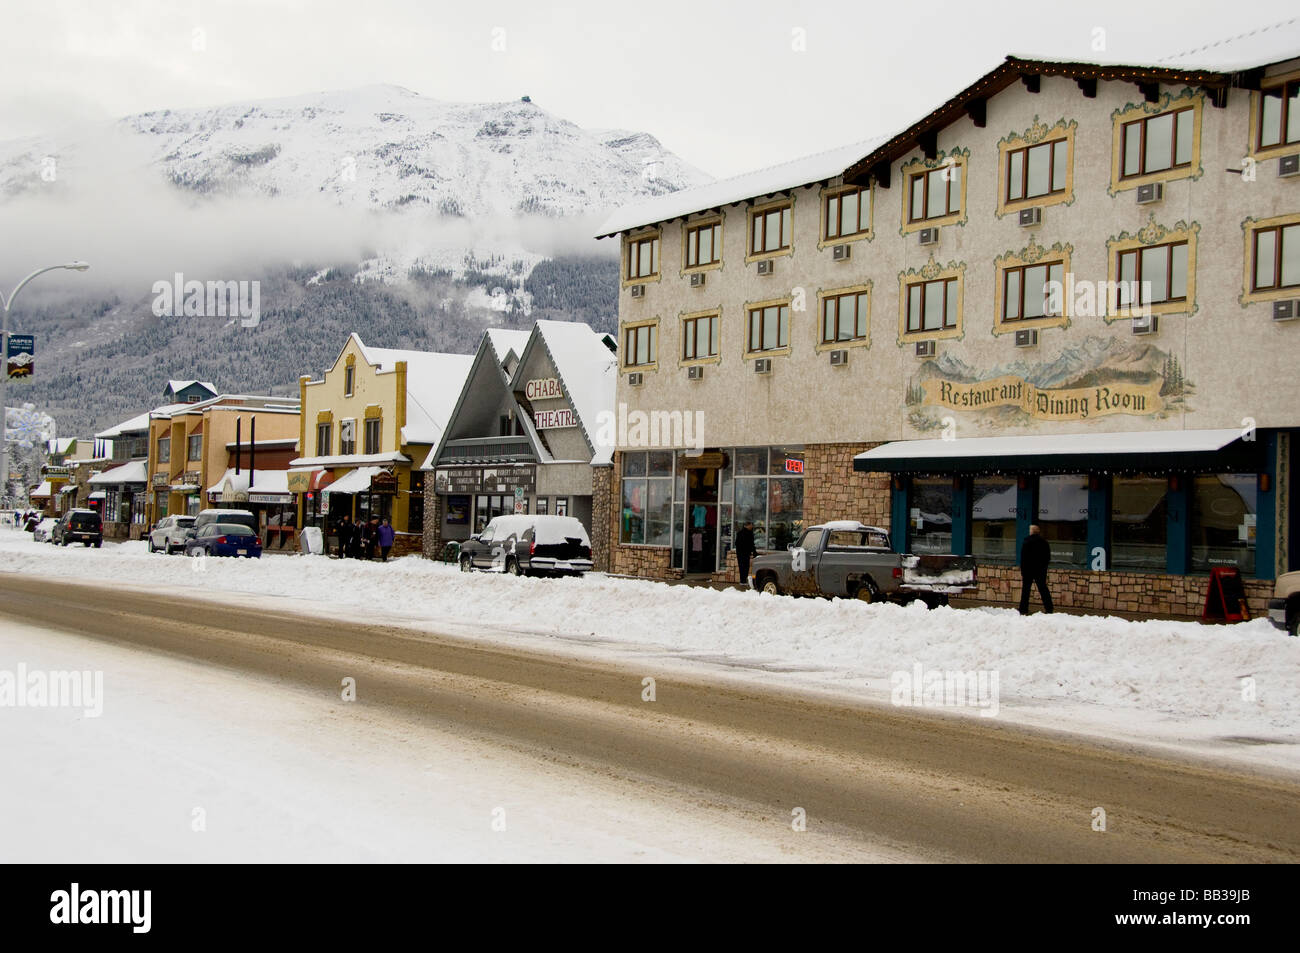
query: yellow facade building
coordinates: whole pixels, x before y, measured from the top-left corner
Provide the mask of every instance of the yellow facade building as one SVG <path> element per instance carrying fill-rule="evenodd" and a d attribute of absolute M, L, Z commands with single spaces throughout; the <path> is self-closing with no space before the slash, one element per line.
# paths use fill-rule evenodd
<path fill-rule="evenodd" d="M 472 356 L 368 347 L 355 332 L 349 336 L 333 365 L 317 380 L 300 377 L 301 415 L 298 458 L 292 461 L 288 488 L 298 498 L 298 526 L 320 526 L 328 539 L 344 515 L 355 521 L 387 518 L 396 532 L 394 554 L 419 552 L 423 527 L 424 474 L 418 467 L 441 439 L 473 360 Z"/>

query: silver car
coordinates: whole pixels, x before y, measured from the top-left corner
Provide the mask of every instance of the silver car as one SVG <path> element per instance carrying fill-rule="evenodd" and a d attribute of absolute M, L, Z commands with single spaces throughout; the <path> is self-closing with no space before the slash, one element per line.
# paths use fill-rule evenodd
<path fill-rule="evenodd" d="M 161 551 L 169 555 L 182 550 L 186 539 L 185 531 L 194 525 L 195 517 L 182 515 L 162 517 L 148 535 L 148 549 L 150 553 Z"/>

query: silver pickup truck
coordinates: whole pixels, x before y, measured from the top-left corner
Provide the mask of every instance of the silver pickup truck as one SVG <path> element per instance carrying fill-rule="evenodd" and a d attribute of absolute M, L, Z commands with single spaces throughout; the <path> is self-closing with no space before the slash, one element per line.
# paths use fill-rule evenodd
<path fill-rule="evenodd" d="M 975 589 L 975 557 L 950 555 L 905 556 L 892 551 L 887 531 L 852 521 L 836 521 L 808 528 L 797 543 L 792 544 L 786 553 L 772 553 L 755 557 L 749 570 L 752 588 L 766 593 L 851 598 L 867 602 L 923 600 L 931 607 L 947 603 L 948 596 Z"/>

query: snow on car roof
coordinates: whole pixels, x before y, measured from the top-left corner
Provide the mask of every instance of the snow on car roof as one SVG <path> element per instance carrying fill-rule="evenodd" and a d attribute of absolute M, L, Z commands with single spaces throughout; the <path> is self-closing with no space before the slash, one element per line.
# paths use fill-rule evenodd
<path fill-rule="evenodd" d="M 493 536 L 519 536 L 531 529 L 535 530 L 534 538 L 537 543 L 544 545 L 560 544 L 569 538 L 580 538 L 584 545 L 591 545 L 585 526 L 575 517 L 544 514 L 540 515 L 521 515 L 506 515 L 493 518 L 487 525 L 493 529 Z"/>

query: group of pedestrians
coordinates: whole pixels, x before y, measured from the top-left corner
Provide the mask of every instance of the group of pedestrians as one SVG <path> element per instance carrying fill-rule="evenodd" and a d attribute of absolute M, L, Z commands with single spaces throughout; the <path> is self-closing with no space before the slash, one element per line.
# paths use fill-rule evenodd
<path fill-rule="evenodd" d="M 368 520 L 354 523 L 349 516 L 344 516 L 336 523 L 337 555 L 341 558 L 375 559 L 377 555 L 381 561 L 387 561 L 394 542 L 395 533 L 388 519 L 373 517 Z"/>

